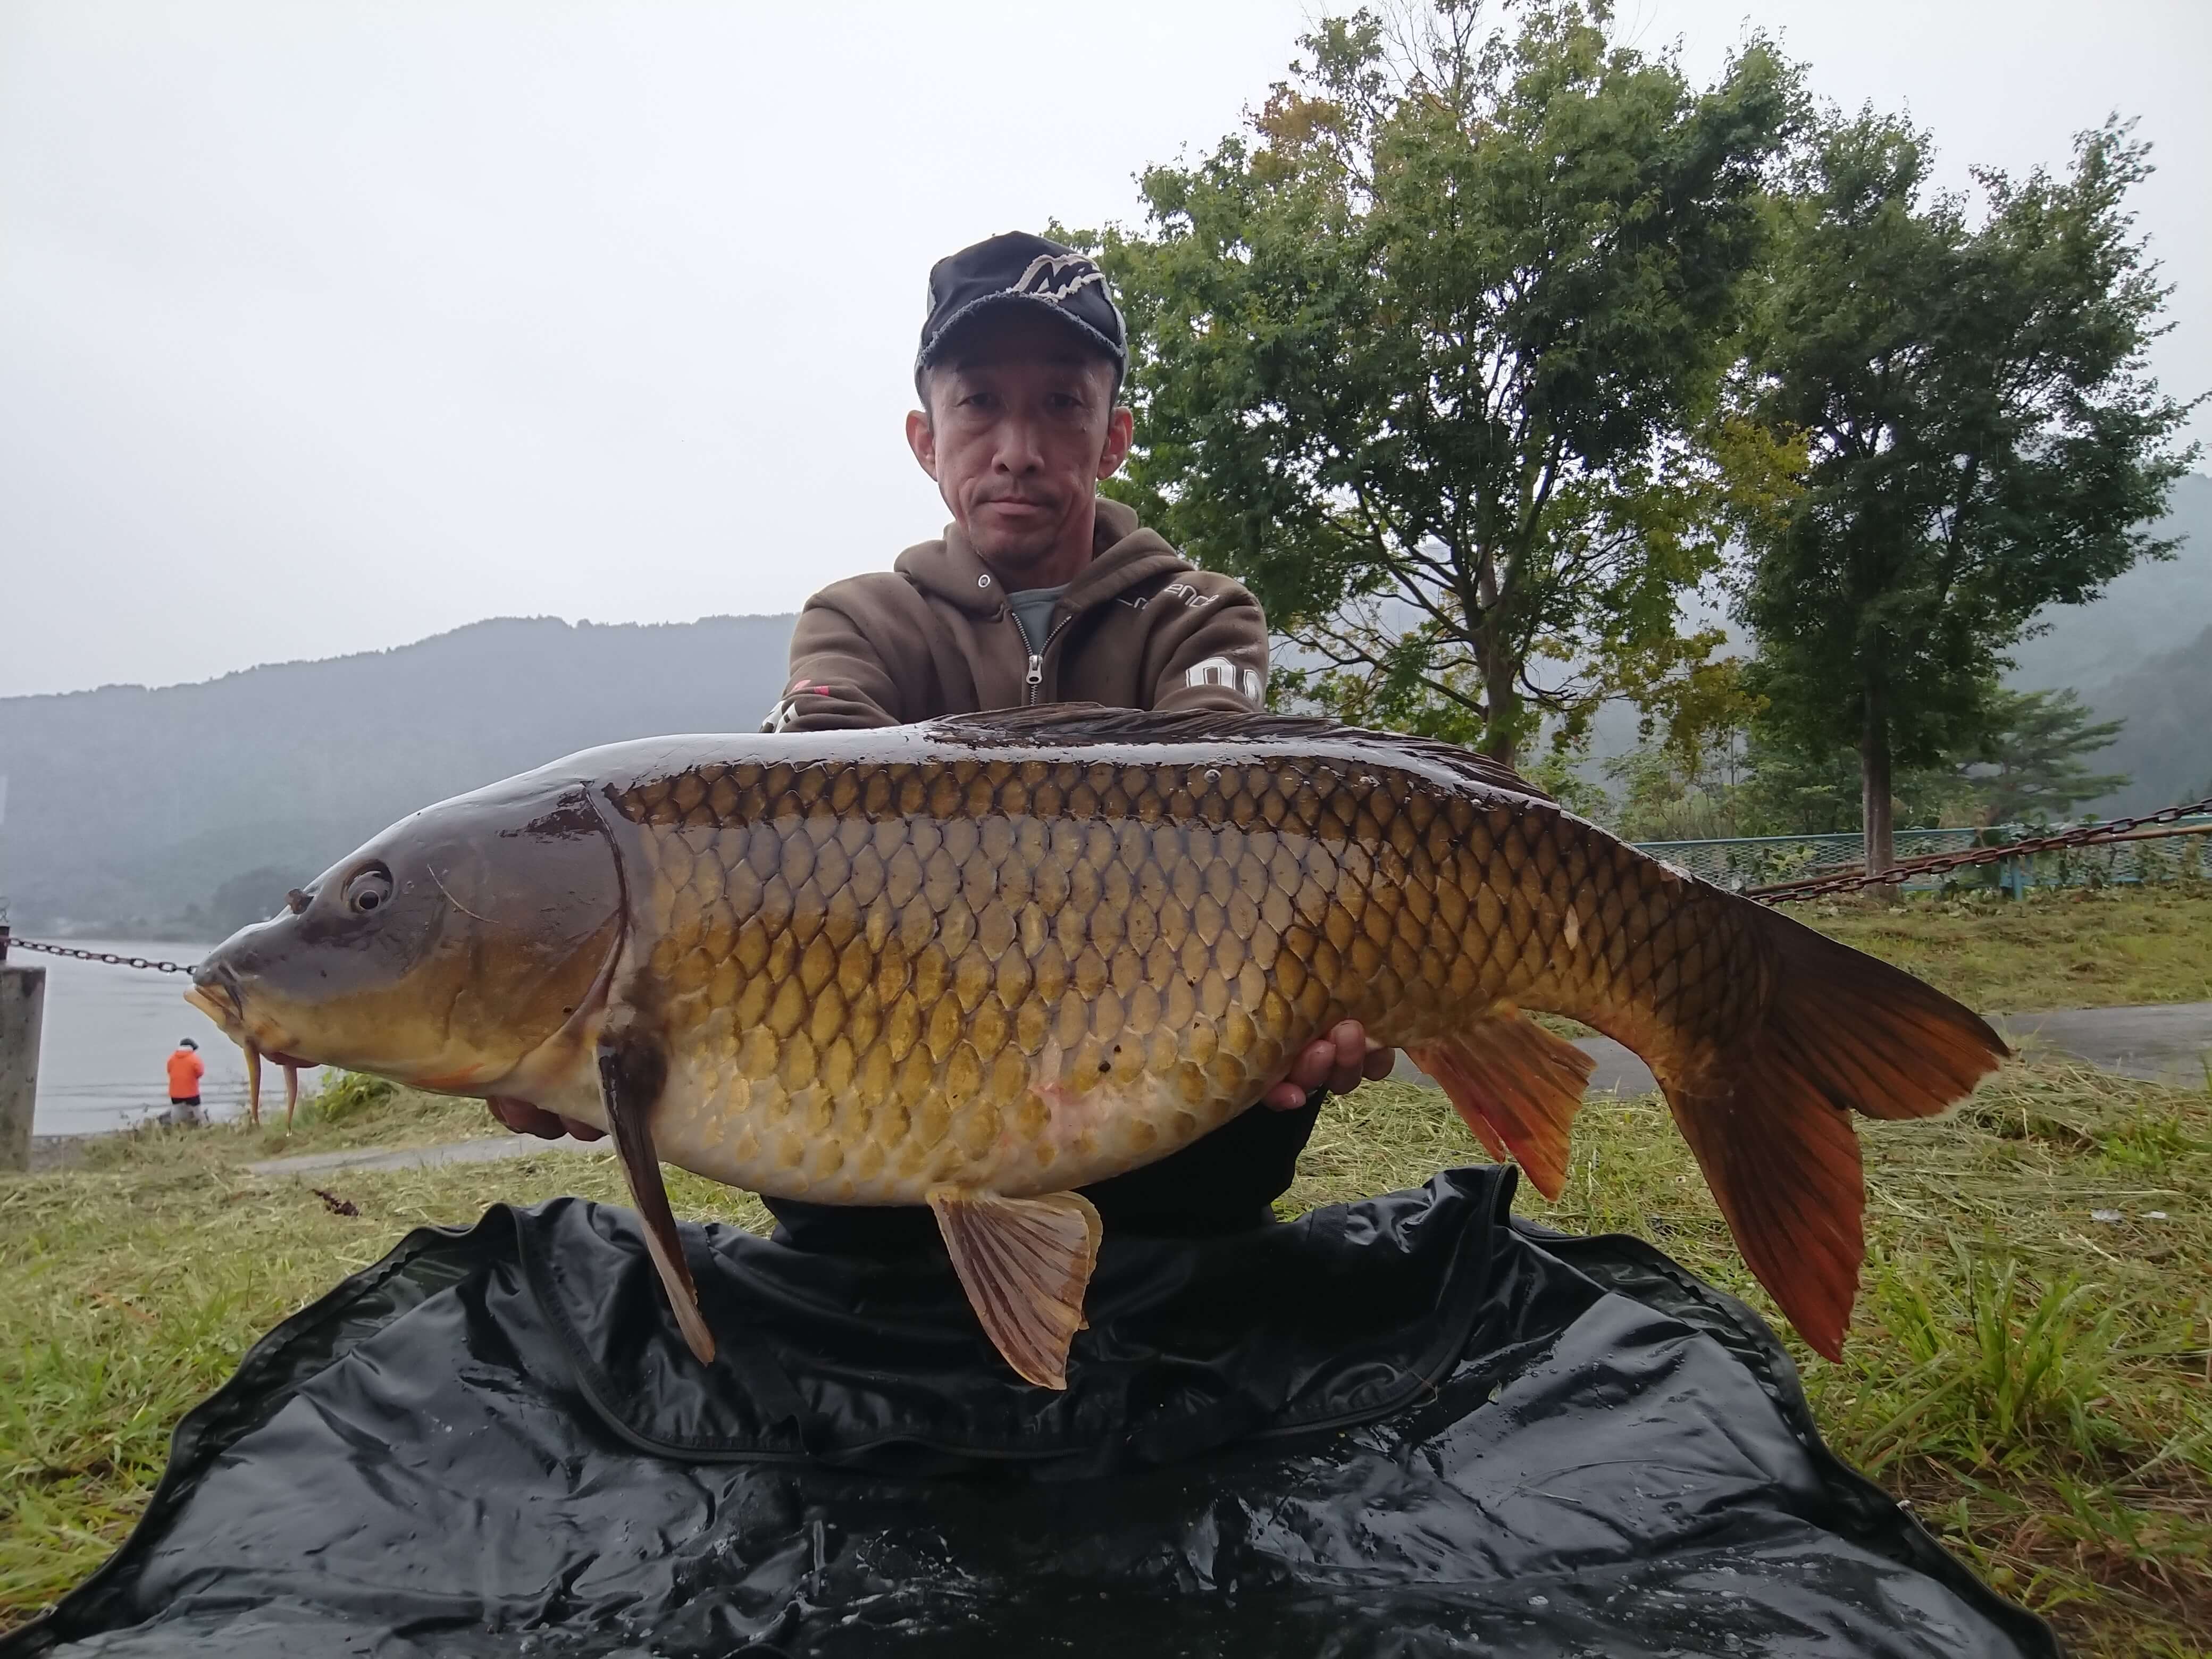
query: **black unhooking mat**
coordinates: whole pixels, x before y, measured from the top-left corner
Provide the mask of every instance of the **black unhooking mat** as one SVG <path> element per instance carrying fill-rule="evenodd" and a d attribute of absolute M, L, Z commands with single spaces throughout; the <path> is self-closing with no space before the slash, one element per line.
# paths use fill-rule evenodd
<path fill-rule="evenodd" d="M 2045 1626 L 1994 1595 L 1818 1439 L 1787 1357 L 1750 1312 L 1631 1239 L 1569 1239 L 1510 1219 L 1511 1170 L 1481 1168 L 1249 1234 L 1203 1242 L 1107 1239 L 1064 1395 L 1020 1383 L 987 1347 L 938 1249 L 876 1261 L 811 1255 L 716 1225 L 686 1231 L 721 1357 L 702 1371 L 675 1337 L 631 1214 L 573 1200 L 491 1212 L 468 1231 L 423 1231 L 271 1334 L 178 1430 L 171 1466 L 137 1533 L 104 1568 L 0 1654 L 295 1656 L 1112 1655 L 2042 1656 L 2057 1652 Z"/>

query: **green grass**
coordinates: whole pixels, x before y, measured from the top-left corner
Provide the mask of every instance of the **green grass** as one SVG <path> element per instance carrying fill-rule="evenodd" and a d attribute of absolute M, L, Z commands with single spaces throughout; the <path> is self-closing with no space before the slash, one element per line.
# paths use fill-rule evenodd
<path fill-rule="evenodd" d="M 1843 941 L 1903 967 L 1982 1012 L 2007 1013 L 2212 1000 L 2212 891 L 2191 884 L 2179 888 L 2037 889 L 2021 902 L 1983 893 L 1953 898 L 1911 895 L 1894 907 L 1861 898 L 1784 906 L 1784 912 Z"/>
<path fill-rule="evenodd" d="M 2068 1063 L 2011 1066 L 1960 1112 L 1937 1123 L 1862 1125 L 1868 1164 L 1869 1257 L 1853 1334 L 1840 1365 L 1813 1358 L 1791 1338 L 1817 1417 L 1837 1450 L 1911 1502 L 1929 1525 L 2001 1588 L 2052 1618 L 2081 1654 L 2211 1657 L 2212 1570 L 2212 1093 L 2112 1078 Z M 611 1158 L 550 1152 L 513 1163 L 403 1172 L 334 1172 L 309 1182 L 254 1177 L 245 1165 L 281 1153 L 436 1142 L 494 1132 L 481 1106 L 374 1087 L 309 1100 L 297 1127 L 142 1132 L 90 1144 L 74 1169 L 0 1181 L 0 1278 L 9 1295 L 0 1331 L 0 1629 L 21 1621 L 88 1573 L 124 1538 L 161 1471 L 176 1419 L 225 1379 L 256 1337 L 420 1224 L 468 1223 L 494 1200 L 526 1204 L 563 1193 L 623 1201 Z M 2212 898 L 2127 893 L 2055 894 L 2017 906 L 1803 907 L 1814 924 L 1909 967 L 1991 1012 L 2212 998 Z M 1776 1318 L 1742 1268 L 1701 1179 L 1659 1101 L 1595 1101 L 1582 1117 L 1566 1188 L 1555 1206 L 1523 1187 L 1523 1210 L 1571 1231 L 1635 1232 Z M 1328 1106 L 1285 1208 L 1406 1187 L 1480 1154 L 1433 1091 L 1382 1084 Z M 763 1224 L 751 1197 L 672 1171 L 671 1195 L 680 1215 Z M 334 1214 L 314 1185 L 353 1204 L 358 1215 Z"/>
<path fill-rule="evenodd" d="M 281 1091 L 271 1107 L 266 1100 L 259 1128 L 232 1122 L 208 1129 L 171 1129 L 154 1124 L 121 1133 L 87 1138 L 77 1146 L 74 1167 L 89 1170 L 137 1170 L 151 1163 L 178 1169 L 209 1158 L 219 1167 L 276 1158 L 373 1146 L 400 1149 L 505 1133 L 480 1103 L 422 1094 L 364 1075 L 342 1074 L 319 1091 L 303 1095 L 293 1126 L 285 1126 Z"/>

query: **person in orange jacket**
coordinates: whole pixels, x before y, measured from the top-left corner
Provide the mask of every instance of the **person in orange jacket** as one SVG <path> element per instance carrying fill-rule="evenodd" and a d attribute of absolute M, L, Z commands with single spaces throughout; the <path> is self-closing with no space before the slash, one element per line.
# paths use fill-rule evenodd
<path fill-rule="evenodd" d="M 202 1122 L 201 1079 L 205 1069 L 195 1041 L 188 1036 L 182 1041 L 166 1060 L 172 1120 L 178 1124 L 198 1124 Z"/>

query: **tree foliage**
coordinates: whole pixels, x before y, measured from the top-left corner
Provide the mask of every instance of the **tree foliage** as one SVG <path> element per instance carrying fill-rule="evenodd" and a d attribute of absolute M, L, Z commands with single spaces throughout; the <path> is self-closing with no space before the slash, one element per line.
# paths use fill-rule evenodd
<path fill-rule="evenodd" d="M 2120 720 L 2096 721 L 2075 692 L 2069 690 L 1997 691 L 1990 700 L 1990 731 L 1964 759 L 1964 770 L 1979 794 L 1984 822 L 1995 823 L 2053 821 L 2067 817 L 2077 806 L 2125 787 L 2131 780 L 2124 774 L 2092 772 L 2086 757 L 2113 744 L 2123 726 Z"/>
<path fill-rule="evenodd" d="M 1753 424 L 1706 429 L 1743 279 L 1761 244 L 1760 190 L 1798 103 L 1793 71 L 1760 41 L 1747 45 L 1711 89 L 1692 89 L 1673 61 L 1619 45 L 1602 0 L 1533 5 L 1508 32 L 1475 0 L 1440 0 L 1425 12 L 1324 21 L 1257 117 L 1196 165 L 1154 167 L 1143 176 L 1147 227 L 1098 239 L 1130 316 L 1139 441 L 1127 491 L 1150 520 L 1201 561 L 1243 576 L 1304 657 L 1286 681 L 1340 715 L 1474 743 L 1510 761 L 1549 715 L 1571 737 L 1601 696 L 1632 684 L 1654 697 L 1711 645 L 1676 639 L 1676 599 L 1718 563 L 1723 487 L 1755 490 L 1795 440 Z"/>
<path fill-rule="evenodd" d="M 1985 738 L 2008 714 L 1994 693 L 2007 650 L 2044 605 L 2083 603 L 2139 558 L 2171 553 L 2142 530 L 2195 453 L 2172 442 L 2190 406 L 2160 395 L 2143 366 L 2167 294 L 2132 233 L 2124 198 L 2148 170 L 2146 150 L 2117 124 L 2081 137 L 2069 177 L 1979 173 L 1980 220 L 1962 197 L 1929 193 L 1927 137 L 1896 121 L 1865 112 L 1825 126 L 1777 209 L 1779 231 L 1739 392 L 1749 416 L 1806 445 L 1800 492 L 1744 533 L 1754 556 L 1741 606 L 1760 650 L 1753 674 L 1769 726 L 1804 755 L 1857 751 L 1869 868 L 1887 868 L 1896 772 L 1929 768 Z"/>
<path fill-rule="evenodd" d="M 1602 800 L 1581 802 L 1577 809 L 1608 822 L 1633 840 L 1658 840 L 1850 832 L 1861 829 L 1863 775 L 1856 750 L 1840 744 L 1807 750 L 1764 722 L 1765 708 L 1735 674 L 1739 659 L 1709 665 L 1716 684 L 1736 678 L 1735 695 L 1711 698 L 1710 716 L 1692 742 L 1674 734 L 1609 760 L 1602 769 L 1612 789 Z M 1926 828 L 2045 823 L 2063 819 L 2088 801 L 2127 787 L 2126 775 L 2091 771 L 2086 759 L 2114 742 L 2122 723 L 2094 720 L 2073 691 L 1984 690 L 1987 725 L 1972 740 L 1940 753 L 1926 764 L 1894 769 L 1891 813 L 1899 827 Z"/>

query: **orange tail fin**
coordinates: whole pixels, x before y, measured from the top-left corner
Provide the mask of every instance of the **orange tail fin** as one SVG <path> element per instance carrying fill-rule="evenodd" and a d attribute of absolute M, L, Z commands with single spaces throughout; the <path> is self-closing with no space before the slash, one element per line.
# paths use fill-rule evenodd
<path fill-rule="evenodd" d="M 1495 1159 L 1516 1159 L 1546 1198 L 1556 1199 L 1563 1187 L 1568 1162 L 1570 1127 L 1595 1062 L 1577 1047 L 1551 1033 L 1509 1007 L 1437 1042 L 1407 1049 L 1411 1059 L 1440 1085 L 1459 1115 Z"/>
<path fill-rule="evenodd" d="M 1745 1045 L 1723 1048 L 1695 1072 L 1654 1066 L 1676 1122 L 1698 1159 L 1747 1263 L 1809 1345 L 1831 1360 L 1839 1358 L 1863 1262 L 1864 1193 L 1858 1145 L 1848 1111 L 1892 1120 L 1933 1115 L 1964 1097 L 2009 1053 L 1997 1034 L 1977 1015 L 1912 976 L 1769 910 L 1761 915 L 1776 954 L 1774 988 L 1763 1024 Z"/>

